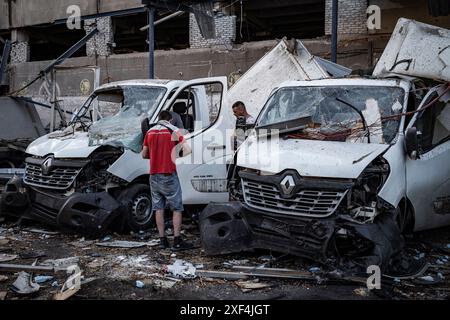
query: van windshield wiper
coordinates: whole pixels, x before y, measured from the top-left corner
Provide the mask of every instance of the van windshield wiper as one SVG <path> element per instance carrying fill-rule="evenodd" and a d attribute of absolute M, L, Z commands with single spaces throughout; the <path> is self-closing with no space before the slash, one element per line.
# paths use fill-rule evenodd
<path fill-rule="evenodd" d="M 370 131 L 368 128 L 368 126 L 364 116 L 362 112 L 354 106 L 347 102 L 337 97 L 335 99 L 340 102 L 348 106 L 357 112 L 360 116 L 363 122 L 363 128 L 367 133 L 368 143 L 370 143 Z"/>

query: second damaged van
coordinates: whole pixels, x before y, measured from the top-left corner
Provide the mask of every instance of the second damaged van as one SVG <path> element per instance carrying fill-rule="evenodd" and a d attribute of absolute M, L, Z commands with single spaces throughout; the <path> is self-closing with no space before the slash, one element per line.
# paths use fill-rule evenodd
<path fill-rule="evenodd" d="M 298 255 L 323 262 L 336 258 L 348 258 L 366 265 L 379 265 L 385 267 L 395 253 L 400 251 L 402 244 L 402 233 L 439 227 L 450 224 L 450 85 L 445 75 L 439 74 L 440 82 L 400 76 L 401 70 L 384 78 L 348 78 L 285 82 L 269 98 L 258 117 L 254 131 L 238 151 L 237 159 L 230 183 L 231 202 L 211 205 L 201 215 L 201 231 L 205 252 L 209 254 L 226 253 L 255 248 L 261 248 Z M 403 28 L 397 27 L 396 32 L 412 31 L 407 20 L 402 20 Z M 390 64 L 382 58 L 383 65 Z"/>

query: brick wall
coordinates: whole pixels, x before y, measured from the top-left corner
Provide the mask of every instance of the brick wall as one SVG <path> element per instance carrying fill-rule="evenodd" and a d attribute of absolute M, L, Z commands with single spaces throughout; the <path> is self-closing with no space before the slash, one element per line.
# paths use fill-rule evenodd
<path fill-rule="evenodd" d="M 367 34 L 367 16 L 366 12 L 368 5 L 368 0 L 338 0 L 338 34 Z M 326 0 L 325 11 L 325 34 L 330 36 L 331 32 L 332 10 L 332 0 Z"/>
<path fill-rule="evenodd" d="M 220 12 L 216 14 L 215 18 L 216 38 L 214 39 L 206 39 L 202 37 L 201 33 L 196 20 L 193 14 L 190 14 L 190 20 L 189 24 L 190 30 L 190 48 L 204 48 L 221 45 L 231 45 L 234 43 L 236 36 L 236 16 L 230 16 L 224 15 Z"/>
<path fill-rule="evenodd" d="M 84 23 L 84 27 L 86 34 L 93 30 L 96 25 L 99 32 L 86 43 L 86 52 L 87 56 L 109 56 L 112 52 L 111 46 L 114 41 L 112 21 L 111 17 L 100 17 L 102 18 L 91 19 L 87 19 Z"/>
<path fill-rule="evenodd" d="M 30 60 L 30 46 L 28 42 L 17 42 L 13 44 L 12 44 L 10 56 L 11 62 L 13 64 L 19 63 L 26 62 Z"/>

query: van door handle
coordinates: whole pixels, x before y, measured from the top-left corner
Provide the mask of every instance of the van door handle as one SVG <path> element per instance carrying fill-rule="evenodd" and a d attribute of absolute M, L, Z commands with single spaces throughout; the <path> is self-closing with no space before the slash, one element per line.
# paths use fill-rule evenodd
<path fill-rule="evenodd" d="M 211 144 L 212 145 L 208 145 L 207 148 L 209 150 L 213 150 L 222 149 L 222 150 L 226 148 L 226 146 L 225 145 Z"/>

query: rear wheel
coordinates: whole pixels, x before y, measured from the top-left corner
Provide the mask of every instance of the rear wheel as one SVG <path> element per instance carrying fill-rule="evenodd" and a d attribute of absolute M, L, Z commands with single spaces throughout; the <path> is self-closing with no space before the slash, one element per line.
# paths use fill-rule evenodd
<path fill-rule="evenodd" d="M 125 228 L 135 232 L 137 232 L 149 229 L 154 223 L 154 213 L 152 207 L 151 195 L 149 186 L 144 184 L 135 184 L 121 192 L 119 199 L 124 206 L 125 210 L 125 215 L 124 220 Z"/>

